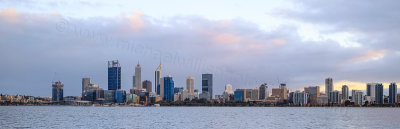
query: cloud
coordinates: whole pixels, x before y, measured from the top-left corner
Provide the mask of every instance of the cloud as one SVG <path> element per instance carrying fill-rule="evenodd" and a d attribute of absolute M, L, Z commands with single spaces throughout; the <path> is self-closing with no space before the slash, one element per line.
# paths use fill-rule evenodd
<path fill-rule="evenodd" d="M 8 63 L 0 63 L 0 87 L 2 92 L 13 93 L 17 92 L 35 95 L 48 96 L 52 93 L 49 89 L 54 78 L 65 83 L 65 89 L 66 95 L 80 95 L 80 78 L 85 77 L 90 77 L 101 87 L 106 89 L 107 85 L 106 61 L 118 59 L 122 67 L 122 89 L 131 89 L 131 77 L 138 59 L 141 63 L 143 79 L 154 80 L 154 71 L 157 67 L 161 58 L 163 62 L 163 74 L 172 74 L 177 86 L 185 86 L 185 76 L 195 76 L 195 89 L 201 89 L 201 73 L 214 73 L 214 89 L 216 94 L 222 93 L 225 84 L 230 83 L 236 88 L 254 88 L 265 82 L 269 84 L 271 88 L 278 87 L 279 82 L 287 83 L 289 89 L 301 89 L 306 86 L 322 84 L 326 77 L 332 77 L 336 80 L 349 80 L 360 83 L 374 81 L 388 82 L 397 80 L 400 76 L 397 70 L 400 63 L 399 56 L 388 52 L 398 51 L 398 38 L 396 29 L 390 29 L 373 24 L 377 31 L 375 32 L 349 21 L 331 21 L 322 14 L 332 14 L 323 8 L 316 7 L 319 11 L 310 14 L 306 12 L 286 11 L 298 22 L 304 22 L 312 24 L 323 24 L 332 28 L 324 28 L 314 33 L 330 34 L 334 36 L 317 40 L 304 40 L 300 30 L 304 27 L 298 24 L 283 24 L 273 29 L 267 31 L 260 29 L 260 25 L 242 18 L 237 18 L 221 20 L 210 19 L 195 15 L 179 15 L 160 18 L 152 17 L 146 13 L 134 11 L 126 15 L 111 17 L 89 17 L 84 19 L 71 17 L 65 14 L 55 12 L 50 14 L 30 13 L 19 11 L 12 15 L 15 19 L 21 19 L 16 27 L 13 22 L 8 21 L 9 15 L 3 10 L 0 16 L 0 60 Z M 339 41 L 360 43 L 359 47 L 344 47 Z M 343 39 L 333 40 L 338 35 L 345 35 Z M 360 21 L 357 24 L 367 24 L 368 21 Z M 308 3 L 307 8 L 318 5 Z M 320 19 L 316 16 L 320 16 L 328 19 Z M 350 88 L 360 88 L 354 85 Z M 368 60 L 380 59 L 376 61 Z"/>
<path fill-rule="evenodd" d="M 357 57 L 351 60 L 358 62 L 372 60 L 377 60 L 383 58 L 387 52 L 387 50 L 383 50 L 385 49 L 376 51 L 371 50 L 367 52 L 363 55 L 359 57 Z"/>
<path fill-rule="evenodd" d="M 5 10 L 0 11 L 0 17 L 2 21 L 4 21 L 16 24 L 21 22 L 21 20 L 18 16 L 18 14 L 17 10 L 10 8 Z"/>

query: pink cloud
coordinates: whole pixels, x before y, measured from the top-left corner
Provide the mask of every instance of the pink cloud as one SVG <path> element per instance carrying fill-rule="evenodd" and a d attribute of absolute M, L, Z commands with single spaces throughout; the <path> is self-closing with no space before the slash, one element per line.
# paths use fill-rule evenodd
<path fill-rule="evenodd" d="M 360 62 L 365 61 L 372 60 L 376 60 L 384 57 L 387 52 L 387 50 L 383 49 L 381 50 L 374 51 L 372 50 L 367 52 L 363 55 L 352 59 L 354 61 Z"/>
<path fill-rule="evenodd" d="M 12 23 L 20 23 L 21 21 L 21 20 L 18 16 L 18 12 L 14 9 L 11 8 L 6 10 L 0 11 L 0 19 L 4 21 L 6 21 Z"/>

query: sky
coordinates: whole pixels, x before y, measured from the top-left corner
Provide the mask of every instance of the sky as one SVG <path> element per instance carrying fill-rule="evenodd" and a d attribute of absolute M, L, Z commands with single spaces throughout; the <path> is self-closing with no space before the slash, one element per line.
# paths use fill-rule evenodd
<path fill-rule="evenodd" d="M 334 81 L 334 90 L 341 90 L 341 86 L 345 84 L 351 89 L 365 90 L 367 82 L 382 82 L 387 89 L 390 82 L 399 82 L 400 78 L 400 7 L 400 1 L 395 0 L 371 1 L 354 0 L 350 1 L 340 0 L 331 1 L 309 0 L 300 1 L 290 0 L 271 0 L 249 1 L 235 0 L 205 1 L 156 1 L 152 0 L 142 1 L 133 0 L 127 1 L 86 1 L 71 0 L 67 1 L 49 0 L 0 0 L 0 93 L 40 96 L 51 96 L 51 82 L 60 81 L 64 84 L 64 96 L 77 96 L 81 94 L 81 82 L 83 77 L 89 77 L 102 88 L 107 89 L 107 60 L 119 60 L 122 68 L 122 89 L 131 89 L 135 66 L 139 62 L 142 68 L 142 79 L 154 82 L 154 71 L 162 61 L 162 75 L 172 75 L 176 87 L 186 87 L 186 76 L 195 77 L 195 89 L 201 90 L 201 73 L 212 73 L 214 77 L 214 94 L 222 94 L 225 84 L 232 84 L 233 88 L 255 88 L 266 82 L 270 88 L 277 88 L 279 83 L 285 83 L 291 91 L 300 90 L 308 86 L 320 86 L 324 92 L 324 79 L 331 76 Z"/>

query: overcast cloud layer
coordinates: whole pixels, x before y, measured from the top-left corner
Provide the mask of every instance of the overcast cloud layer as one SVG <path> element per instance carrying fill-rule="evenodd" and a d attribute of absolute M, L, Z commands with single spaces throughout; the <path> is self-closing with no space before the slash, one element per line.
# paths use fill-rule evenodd
<path fill-rule="evenodd" d="M 162 59 L 162 75 L 170 74 L 174 77 L 175 85 L 185 87 L 185 77 L 192 75 L 195 79 L 195 89 L 201 89 L 201 73 L 214 73 L 214 93 L 221 94 L 225 84 L 230 83 L 234 88 L 254 88 L 265 82 L 272 88 L 277 86 L 279 82 L 287 83 L 290 90 L 301 89 L 306 86 L 320 85 L 323 91 L 325 77 L 332 77 L 337 84 L 334 90 L 339 90 L 339 81 L 351 84 L 349 89 L 363 89 L 366 82 L 398 82 L 400 78 L 399 66 L 400 62 L 400 9 L 396 6 L 400 5 L 399 1 L 379 1 L 379 3 L 369 3 L 365 1 L 336 1 L 332 2 L 311 0 L 299 3 L 292 1 L 249 3 L 232 2 L 225 7 L 223 3 L 193 5 L 183 8 L 170 7 L 172 13 L 160 13 L 155 10 L 169 11 L 168 7 L 146 6 L 150 3 L 130 3 L 133 7 L 103 2 L 94 3 L 77 1 L 62 3 L 51 1 L 24 1 L 24 3 L 15 1 L 0 1 L 0 83 L 0 93 L 33 95 L 38 96 L 51 96 L 51 82 L 59 80 L 65 84 L 64 95 L 79 95 L 81 91 L 81 77 L 89 77 L 102 88 L 107 89 L 107 60 L 119 60 L 122 67 L 122 88 L 126 90 L 132 87 L 132 77 L 134 73 L 134 67 L 139 61 L 142 67 L 142 79 L 154 82 L 154 71 Z M 232 10 L 237 16 L 225 14 L 225 10 Z M 268 5 L 266 10 L 251 5 Z M 199 5 L 204 11 L 196 12 Z M 104 16 L 92 10 L 99 10 Z M 207 12 L 208 8 L 217 12 Z M 256 9 L 245 10 L 252 7 Z M 144 5 L 139 7 L 133 5 Z"/>

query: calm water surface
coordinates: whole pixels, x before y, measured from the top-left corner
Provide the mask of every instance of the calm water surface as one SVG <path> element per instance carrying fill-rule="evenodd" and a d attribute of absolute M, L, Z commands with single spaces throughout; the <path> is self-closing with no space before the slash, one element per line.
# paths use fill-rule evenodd
<path fill-rule="evenodd" d="M 400 108 L 331 108 L 283 107 L 194 107 L 67 107 L 63 106 L 39 107 L 26 107 L 20 106 L 18 107 L 0 107 L 0 127 L 5 129 L 10 128 L 141 128 L 165 128 L 169 129 L 178 128 L 192 129 L 217 128 L 280 128 L 400 128 Z"/>

